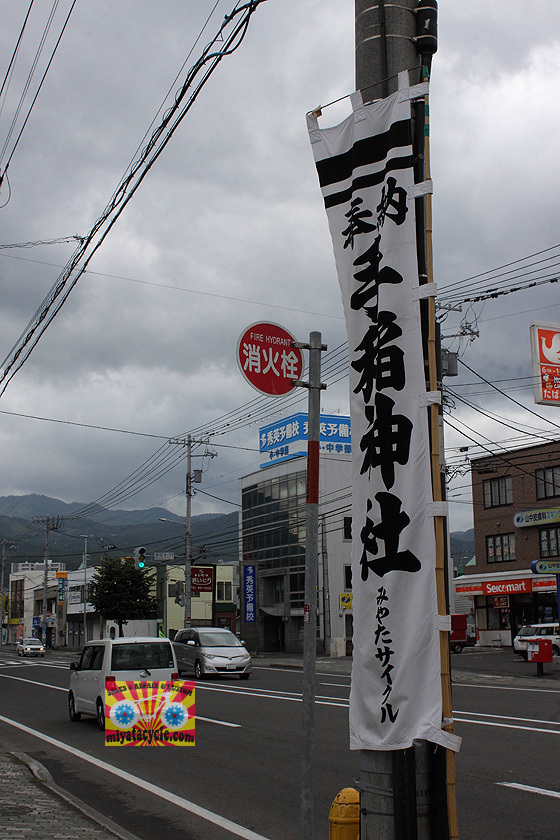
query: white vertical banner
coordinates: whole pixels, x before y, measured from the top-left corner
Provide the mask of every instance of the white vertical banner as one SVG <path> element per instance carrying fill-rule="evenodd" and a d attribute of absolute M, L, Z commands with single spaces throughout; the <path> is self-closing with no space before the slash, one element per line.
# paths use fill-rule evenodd
<path fill-rule="evenodd" d="M 435 574 L 435 544 L 427 408 L 428 401 L 438 395 L 426 395 L 420 317 L 420 298 L 435 291 L 433 284 L 420 286 L 418 276 L 414 197 L 431 190 L 431 184 L 413 184 L 410 100 L 427 93 L 427 83 L 409 89 L 407 72 L 399 76 L 399 91 L 383 100 L 364 106 L 359 92 L 352 95 L 353 114 L 337 126 L 319 130 L 316 117 L 308 114 L 308 128 L 328 218 L 346 318 L 350 358 L 350 390 L 353 462 L 353 664 L 350 703 L 350 749 L 393 750 L 409 748 L 415 739 L 425 739 L 455 749 L 459 740 L 442 730 L 440 657 Z"/>

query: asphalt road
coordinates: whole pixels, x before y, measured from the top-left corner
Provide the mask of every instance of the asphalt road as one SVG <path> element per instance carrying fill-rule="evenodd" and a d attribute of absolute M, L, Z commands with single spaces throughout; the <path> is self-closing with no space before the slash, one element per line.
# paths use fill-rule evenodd
<path fill-rule="evenodd" d="M 268 840 L 282 840 L 299 836 L 302 672 L 291 669 L 256 668 L 250 681 L 204 681 L 196 684 L 196 747 L 142 750 L 106 747 L 93 719 L 71 724 L 66 711 L 67 663 L 48 656 L 45 660 L 19 661 L 8 653 L 0 653 L 0 745 L 23 751 L 42 762 L 60 785 L 144 840 L 176 836 L 186 840 L 228 840 L 249 830 Z M 507 836 L 511 840 L 558 840 L 560 820 L 560 682 L 494 676 L 505 653 L 482 655 L 466 651 L 453 659 L 457 680 L 453 690 L 456 731 L 464 740 L 456 763 L 460 838 L 470 840 Z M 319 672 L 317 677 L 315 801 L 315 838 L 328 838 L 328 813 L 333 797 L 359 775 L 359 755 L 348 750 L 348 711 L 349 675 Z M 472 670 L 483 657 L 477 673 Z"/>

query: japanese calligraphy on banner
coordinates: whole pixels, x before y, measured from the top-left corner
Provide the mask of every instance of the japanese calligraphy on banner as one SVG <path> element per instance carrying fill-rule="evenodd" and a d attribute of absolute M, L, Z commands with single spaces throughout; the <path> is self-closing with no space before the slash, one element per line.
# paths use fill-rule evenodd
<path fill-rule="evenodd" d="M 439 640 L 435 576 L 435 545 L 427 415 L 419 300 L 426 288 L 419 286 L 417 261 L 414 198 L 429 191 L 430 184 L 413 184 L 410 99 L 426 94 L 427 84 L 408 88 L 408 73 L 399 75 L 399 90 L 387 99 L 364 106 L 359 92 L 352 95 L 353 114 L 337 126 L 320 130 L 315 115 L 308 115 L 308 128 L 329 223 L 346 319 L 350 354 L 350 396 L 353 449 L 353 665 L 350 704 L 350 749 L 393 750 L 409 748 L 415 739 L 424 739 L 456 749 L 459 739 L 443 731 Z"/>
<path fill-rule="evenodd" d="M 195 690 L 194 683 L 181 680 L 171 682 L 149 681 L 123 681 L 106 682 L 105 693 L 105 745 L 112 746 L 195 746 Z"/>

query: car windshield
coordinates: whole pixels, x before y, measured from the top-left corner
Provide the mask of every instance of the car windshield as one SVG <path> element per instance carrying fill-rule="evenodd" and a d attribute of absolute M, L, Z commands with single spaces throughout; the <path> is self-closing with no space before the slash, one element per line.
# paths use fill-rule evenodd
<path fill-rule="evenodd" d="M 202 647 L 240 647 L 241 645 L 240 641 L 230 632 L 225 630 L 221 632 L 199 632 L 199 639 Z"/>
<path fill-rule="evenodd" d="M 153 643 L 124 643 L 113 646 L 112 654 L 111 669 L 115 671 L 160 668 L 174 668 L 170 642 L 155 642 Z"/>
<path fill-rule="evenodd" d="M 519 636 L 531 636 L 535 635 L 538 631 L 533 627 L 528 626 L 526 627 L 522 627 L 519 632 Z"/>
<path fill-rule="evenodd" d="M 23 644 L 29 645 L 40 644 L 40 643 L 37 639 L 33 638 L 23 639 Z"/>

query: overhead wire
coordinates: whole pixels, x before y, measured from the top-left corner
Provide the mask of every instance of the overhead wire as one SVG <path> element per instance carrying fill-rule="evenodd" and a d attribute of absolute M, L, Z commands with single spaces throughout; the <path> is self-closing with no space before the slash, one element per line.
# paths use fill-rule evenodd
<path fill-rule="evenodd" d="M 236 51 L 245 38 L 251 17 L 263 0 L 249 0 L 244 5 L 238 3 L 234 9 L 224 20 L 217 33 L 187 74 L 184 84 L 175 96 L 174 104 L 170 107 L 137 161 L 116 189 L 111 200 L 100 217 L 71 258 L 23 333 L 2 364 L 0 376 L 0 397 L 4 392 L 13 377 L 26 361 L 39 340 L 60 310 L 96 252 L 101 246 L 120 216 L 167 145 L 178 127 L 196 100 L 203 87 L 224 57 Z M 203 76 L 195 85 L 199 72 Z"/>
<path fill-rule="evenodd" d="M 77 0 L 73 0 L 71 7 L 64 22 L 62 29 L 53 49 L 52 53 L 37 90 L 30 105 L 24 120 L 4 168 L 0 175 L 0 187 L 8 169 L 29 119 L 45 80 L 61 41 Z M 15 121 L 19 115 L 20 107 L 27 92 L 28 86 L 27 84 L 18 107 L 17 112 L 9 132 L 8 137 L 0 155 L 0 162 L 3 158 L 5 153 L 15 125 Z M 53 18 L 58 4 L 58 0 L 53 4 Z M 53 19 L 49 18 L 49 29 Z M 33 73 L 36 65 L 34 65 L 32 72 Z M 31 74 L 28 81 L 31 81 Z M 41 47 L 42 48 L 44 42 L 42 42 Z"/>
<path fill-rule="evenodd" d="M 0 89 L 0 116 L 1 116 L 6 100 L 7 93 L 9 89 L 14 67 L 29 18 L 34 2 L 34 0 L 31 1 L 19 34 Z"/>

